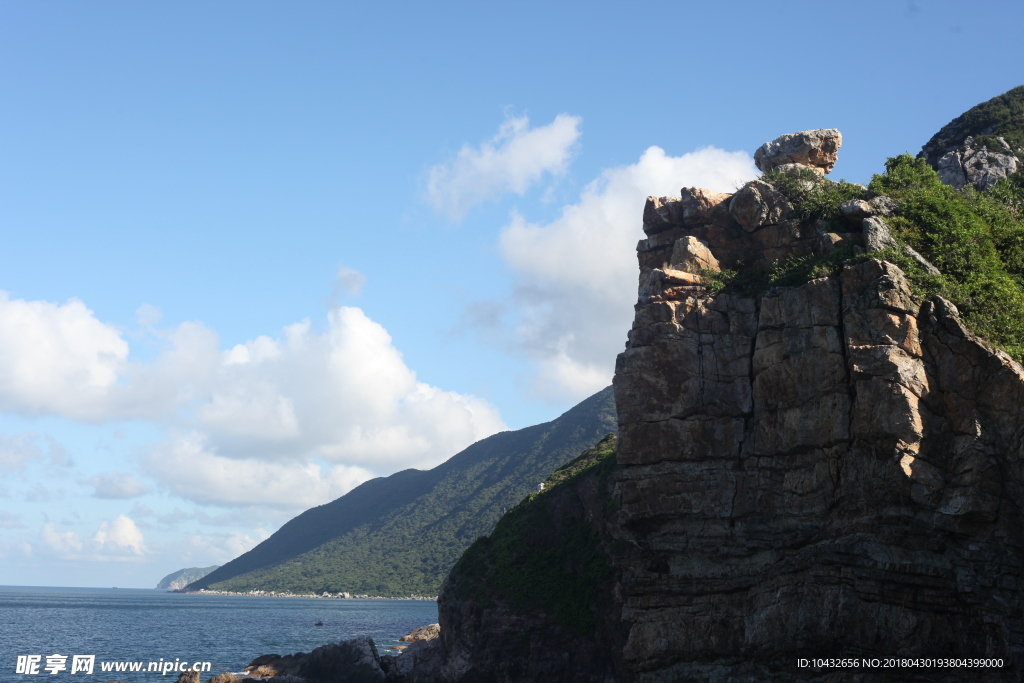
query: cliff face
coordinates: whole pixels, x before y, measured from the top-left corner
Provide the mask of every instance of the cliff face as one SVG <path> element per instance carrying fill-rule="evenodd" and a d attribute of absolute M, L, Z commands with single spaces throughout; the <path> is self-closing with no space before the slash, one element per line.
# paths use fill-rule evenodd
<path fill-rule="evenodd" d="M 563 542 L 560 529 L 582 524 L 592 529 L 606 568 L 597 598 L 580 600 L 595 618 L 589 633 L 565 630 L 552 609 L 517 607 L 507 586 L 463 558 L 447 579 L 439 602 L 446 660 L 442 681 L 559 681 L 964 680 L 964 668 L 843 672 L 797 668 L 798 657 L 929 657 L 1002 658 L 1005 668 L 983 672 L 984 680 L 1019 680 L 1024 670 L 1024 368 L 967 330 L 955 306 L 940 297 L 920 299 L 899 267 L 864 252 L 879 252 L 933 277 L 938 271 L 922 255 L 895 240 L 885 218 L 899 210 L 894 200 L 824 180 L 842 141 L 837 130 L 819 130 L 785 136 L 763 146 L 754 159 L 766 174 L 731 195 L 684 187 L 680 197 L 650 197 L 644 212 L 645 239 L 638 244 L 639 296 L 626 350 L 618 357 L 614 386 L 620 428 L 616 462 L 602 476 L 587 475 L 555 495 L 510 561 L 513 566 Z M 837 205 L 814 218 L 789 201 L 785 188 L 825 188 Z M 744 277 L 761 288 L 733 286 Z"/>
<path fill-rule="evenodd" d="M 773 289 L 757 299 L 707 291 L 684 245 L 699 244 L 723 265 L 826 251 L 843 242 L 860 246 L 871 239 L 868 218 L 859 234 L 829 234 L 818 225 L 787 221 L 754 180 L 732 197 L 685 189 L 681 198 L 650 198 L 644 222 L 650 237 L 639 244 L 641 294 L 627 348 L 619 358 L 614 383 L 621 427 L 616 492 L 621 504 L 620 522 L 642 550 L 642 558 L 623 575 L 624 677 L 646 680 L 685 680 L 735 676 L 795 676 L 797 657 L 932 656 L 1001 657 L 1014 667 L 1006 680 L 1017 680 L 1024 662 L 1021 580 L 1024 555 L 1024 373 L 1018 364 L 967 331 L 953 306 L 940 298 L 918 305 L 901 270 L 876 259 L 844 267 L 837 277 L 816 279 L 799 286 Z M 747 212 L 746 202 L 767 208 Z M 759 203 L 744 199 L 760 191 Z"/>

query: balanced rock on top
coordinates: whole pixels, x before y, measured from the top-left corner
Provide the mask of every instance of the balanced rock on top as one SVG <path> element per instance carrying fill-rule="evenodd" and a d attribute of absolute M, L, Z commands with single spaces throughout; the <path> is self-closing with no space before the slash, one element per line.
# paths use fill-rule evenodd
<path fill-rule="evenodd" d="M 836 129 L 817 129 L 801 131 L 797 133 L 783 135 L 762 145 L 754 154 L 755 163 L 762 172 L 799 170 L 800 166 L 809 168 L 822 175 L 831 172 L 837 160 L 838 149 L 842 146 L 842 134 Z"/>

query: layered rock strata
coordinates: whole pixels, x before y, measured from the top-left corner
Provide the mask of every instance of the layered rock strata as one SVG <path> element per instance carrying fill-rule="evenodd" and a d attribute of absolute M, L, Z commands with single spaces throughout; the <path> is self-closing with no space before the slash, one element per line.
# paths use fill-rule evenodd
<path fill-rule="evenodd" d="M 839 275 L 749 298 L 707 291 L 694 258 L 693 239 L 706 248 L 702 263 L 761 265 L 788 256 L 826 253 L 838 244 L 891 240 L 884 223 L 885 201 L 842 207 L 848 220 L 861 220 L 861 230 L 843 234 L 791 219 L 785 202 L 769 184 L 754 180 L 731 196 L 686 187 L 679 198 L 650 198 L 644 215 L 647 238 L 639 243 L 640 285 L 635 321 L 614 376 L 620 431 L 616 495 L 621 506 L 618 522 L 642 552 L 622 574 L 622 619 L 629 634 L 622 652 L 621 681 L 813 679 L 795 668 L 798 657 L 1002 657 L 1007 668 L 985 674 L 995 680 L 1019 680 L 1024 662 L 1021 579 L 1024 560 L 1024 369 L 965 329 L 954 306 L 944 300 L 916 301 L 900 268 L 877 259 L 846 266 Z M 961 680 L 962 673 L 932 669 L 920 680 Z M 863 680 L 891 680 L 862 670 Z"/>

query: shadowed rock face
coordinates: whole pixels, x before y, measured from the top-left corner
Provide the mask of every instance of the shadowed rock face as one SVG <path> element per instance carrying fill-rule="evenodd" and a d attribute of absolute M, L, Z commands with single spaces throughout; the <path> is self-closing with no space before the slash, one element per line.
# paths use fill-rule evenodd
<path fill-rule="evenodd" d="M 1013 666 L 996 675 L 1018 681 L 1024 664 L 1021 569 L 1024 564 L 1024 370 L 969 332 L 946 300 L 915 303 L 903 273 L 891 263 L 869 261 L 845 268 L 839 277 L 771 291 L 759 300 L 709 294 L 699 283 L 643 288 L 626 351 L 619 356 L 614 384 L 621 425 L 616 494 L 621 507 L 619 521 L 644 553 L 622 576 L 622 618 L 630 632 L 623 650 L 623 680 L 703 680 L 729 676 L 794 677 L 796 657 L 933 656 L 1000 657 Z M 727 264 L 781 224 L 754 225 L 763 219 L 756 211 L 742 211 L 736 224 L 710 207 L 700 216 L 663 229 L 639 245 L 642 285 L 665 270 L 658 253 L 671 251 L 675 240 L 698 235 L 718 260 Z M 814 243 L 805 226 L 795 226 L 796 239 L 775 249 Z"/>

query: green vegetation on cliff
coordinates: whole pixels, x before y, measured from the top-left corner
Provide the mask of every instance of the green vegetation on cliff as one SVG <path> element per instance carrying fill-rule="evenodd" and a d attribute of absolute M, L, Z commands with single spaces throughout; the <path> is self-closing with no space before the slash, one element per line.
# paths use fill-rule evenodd
<path fill-rule="evenodd" d="M 491 535 L 474 541 L 452 571 L 455 598 L 470 598 L 484 607 L 499 599 L 516 612 L 547 612 L 557 624 L 581 634 L 593 633 L 596 623 L 594 611 L 602 584 L 610 577 L 612 571 L 602 547 L 601 532 L 572 504 L 581 494 L 577 484 L 586 476 L 597 477 L 596 494 L 606 508 L 613 509 L 615 504 L 607 492 L 607 479 L 616 466 L 616 437 L 610 434 L 578 457 L 557 470 L 548 478 L 542 491 L 532 493 L 501 518 Z"/>
<path fill-rule="evenodd" d="M 493 435 L 476 443 L 430 471 L 408 470 L 367 482 L 337 500 L 300 514 L 255 548 L 193 584 L 188 589 L 289 591 L 296 593 L 344 592 L 385 596 L 436 595 L 445 576 L 464 550 L 478 537 L 491 532 L 502 513 L 513 506 L 562 464 L 616 428 L 616 412 L 611 387 L 590 397 L 552 422 Z"/>
<path fill-rule="evenodd" d="M 969 186 L 958 190 L 943 184 L 925 159 L 902 155 L 888 160 L 883 174 L 875 175 L 868 187 L 842 182 L 838 183 L 811 176 L 796 179 L 777 172 L 763 177 L 780 191 L 794 207 L 794 214 L 804 221 L 825 220 L 828 229 L 843 233 L 854 228 L 843 226 L 839 206 L 849 199 L 869 200 L 883 194 L 896 202 L 895 213 L 884 218 L 897 242 L 911 246 L 941 271 L 939 275 L 929 275 L 919 263 L 898 249 L 855 255 L 852 247 L 841 248 L 827 255 L 811 255 L 780 260 L 765 268 L 741 268 L 721 273 L 707 273 L 714 291 L 726 289 L 741 296 L 757 297 L 778 286 L 797 286 L 815 278 L 837 275 L 845 264 L 876 257 L 896 263 L 905 271 L 919 297 L 942 296 L 956 305 L 970 329 L 1019 360 L 1024 360 L 1024 211 L 1024 187 L 1017 186 L 1013 177 L 982 193 Z"/>
<path fill-rule="evenodd" d="M 887 219 L 895 237 L 918 251 L 941 271 L 941 275 L 928 276 L 913 261 L 900 263 L 921 295 L 940 295 L 955 303 L 971 330 L 1005 350 L 1019 360 L 1024 358 L 1024 219 L 996 191 L 979 192 L 968 186 L 959 191 L 943 184 L 925 160 L 903 155 L 887 161 L 885 174 L 875 176 L 870 185 L 870 191 L 894 198 L 900 204 L 897 214 Z"/>
<path fill-rule="evenodd" d="M 920 155 L 933 167 L 945 151 L 962 144 L 968 136 L 973 137 L 977 143 L 985 145 L 992 151 L 1002 148 L 996 138 L 1001 137 L 1008 142 L 1013 149 L 1024 148 L 1024 86 L 1019 86 L 978 105 L 953 120 L 932 137 L 924 146 Z"/>

